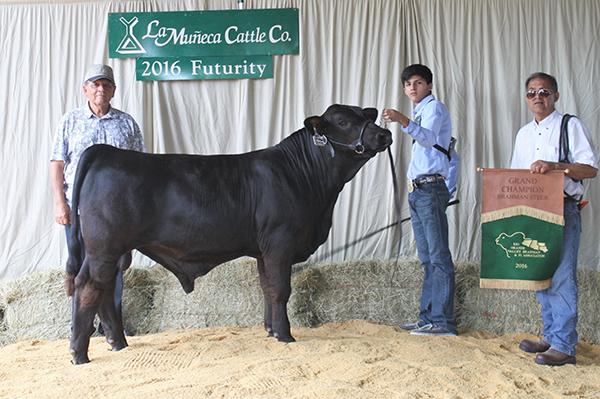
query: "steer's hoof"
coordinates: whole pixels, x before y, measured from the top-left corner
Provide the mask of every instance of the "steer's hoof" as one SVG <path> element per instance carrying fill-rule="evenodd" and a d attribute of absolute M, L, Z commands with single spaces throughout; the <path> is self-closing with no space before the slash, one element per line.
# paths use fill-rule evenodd
<path fill-rule="evenodd" d="M 272 328 L 268 327 L 266 328 L 265 328 L 268 337 L 274 337 L 274 333 Z"/>
<path fill-rule="evenodd" d="M 78 354 L 74 351 L 72 349 L 71 353 L 72 357 L 71 363 L 75 365 L 89 363 L 90 361 L 87 355 L 88 354 Z"/>
<path fill-rule="evenodd" d="M 110 344 L 112 352 L 113 351 L 119 351 L 127 347 L 128 345 L 126 341 L 120 341 L 111 339 L 107 339 L 107 342 Z"/>
<path fill-rule="evenodd" d="M 290 335 L 280 335 L 276 333 L 274 335 L 277 339 L 279 342 L 283 342 L 288 343 L 297 341 Z"/>

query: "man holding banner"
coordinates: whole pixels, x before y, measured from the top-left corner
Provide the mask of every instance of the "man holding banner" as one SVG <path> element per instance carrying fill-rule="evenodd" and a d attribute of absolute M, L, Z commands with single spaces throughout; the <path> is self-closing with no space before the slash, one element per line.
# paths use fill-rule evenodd
<path fill-rule="evenodd" d="M 580 202 L 583 194 L 582 179 L 595 178 L 597 171 L 597 162 L 588 130 L 578 118 L 572 118 L 566 123 L 567 140 L 561 140 L 561 123 L 564 116 L 555 109 L 555 104 L 559 98 L 558 85 L 555 77 L 538 71 L 526 79 L 526 101 L 529 109 L 534 115 L 534 120 L 521 128 L 517 135 L 513 152 L 511 168 L 518 169 L 529 169 L 532 174 L 543 174 L 555 170 L 563 170 L 565 174 L 564 181 L 564 224 L 563 247 L 559 264 L 551 280 L 551 287 L 536 292 L 537 299 L 541 306 L 541 313 L 543 325 L 543 337 L 540 341 L 522 340 L 519 346 L 524 352 L 537 353 L 535 360 L 537 364 L 558 366 L 566 364 L 576 364 L 575 350 L 578 339 L 576 328 L 578 291 L 576 269 L 581 230 Z"/>

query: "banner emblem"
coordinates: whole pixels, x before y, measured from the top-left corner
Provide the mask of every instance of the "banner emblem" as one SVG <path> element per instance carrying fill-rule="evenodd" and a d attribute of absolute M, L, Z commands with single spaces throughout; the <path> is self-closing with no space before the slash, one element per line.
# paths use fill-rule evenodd
<path fill-rule="evenodd" d="M 139 21 L 137 16 L 134 16 L 131 20 L 127 21 L 124 17 L 120 17 L 119 20 L 126 28 L 126 32 L 123 38 L 115 51 L 120 54 L 145 54 L 146 52 L 139 40 L 136 37 L 134 33 L 134 27 Z"/>

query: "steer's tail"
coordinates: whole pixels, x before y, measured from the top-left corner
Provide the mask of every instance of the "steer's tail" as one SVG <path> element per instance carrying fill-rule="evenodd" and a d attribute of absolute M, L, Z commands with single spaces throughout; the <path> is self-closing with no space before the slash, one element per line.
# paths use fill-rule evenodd
<path fill-rule="evenodd" d="M 80 195 L 80 191 L 88 171 L 102 146 L 100 145 L 94 145 L 84 151 L 79 161 L 77 168 L 72 190 L 71 215 L 70 214 L 71 227 L 69 232 L 70 236 L 68 242 L 68 251 L 69 253 L 66 267 L 67 273 L 67 279 L 70 280 L 71 284 L 67 280 L 67 293 L 70 297 L 73 289 L 72 284 L 74 277 L 78 274 L 83 262 L 84 253 L 82 250 L 84 246 L 80 231 L 81 227 L 78 209 Z"/>

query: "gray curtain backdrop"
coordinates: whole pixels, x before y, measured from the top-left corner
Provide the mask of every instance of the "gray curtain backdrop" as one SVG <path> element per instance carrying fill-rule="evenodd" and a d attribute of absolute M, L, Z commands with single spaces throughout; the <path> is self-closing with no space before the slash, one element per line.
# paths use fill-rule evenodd
<path fill-rule="evenodd" d="M 49 156 L 56 126 L 63 113 L 84 103 L 81 87 L 84 70 L 91 63 L 109 63 L 115 70 L 117 89 L 112 105 L 133 115 L 142 128 L 148 152 L 215 154 L 245 152 L 271 146 L 303 126 L 305 117 L 322 113 L 332 103 L 396 108 L 410 115 L 411 105 L 404 96 L 399 74 L 406 65 L 418 62 L 428 64 L 434 72 L 434 94 L 449 107 L 462 160 L 459 190 L 460 205 L 448 208 L 451 249 L 455 260 L 476 261 L 480 258 L 480 203 L 481 181 L 475 167 L 509 167 L 515 131 L 532 118 L 524 101 L 524 79 L 532 72 L 545 71 L 558 77 L 560 94 L 559 111 L 577 114 L 590 129 L 596 142 L 600 122 L 598 97 L 600 0 L 245 0 L 246 8 L 300 8 L 300 55 L 274 56 L 274 79 L 263 80 L 151 82 L 136 82 L 134 59 L 108 59 L 107 18 L 108 12 L 209 10 L 238 8 L 236 0 L 176 1 L 148 1 L 0 3 L 0 164 L 2 168 L 0 219 L 0 279 L 12 279 L 35 271 L 64 266 L 67 255 L 63 228 L 54 223 L 49 177 Z M 405 223 L 401 231 L 391 228 L 331 255 L 334 250 L 394 222 L 392 181 L 386 153 L 373 158 L 345 188 L 335 208 L 333 228 L 326 243 L 310 259 L 314 261 L 396 257 L 398 238 L 402 234 L 401 257 L 416 257 L 410 223 Z M 600 186 L 594 179 L 586 184 L 590 204 L 583 212 L 584 226 L 579 265 L 599 270 L 598 217 Z M 408 216 L 405 175 L 410 156 L 411 139 L 392 124 L 395 157 L 404 209 L 402 217 Z M 153 262 L 137 253 L 133 265 L 148 266 Z"/>

